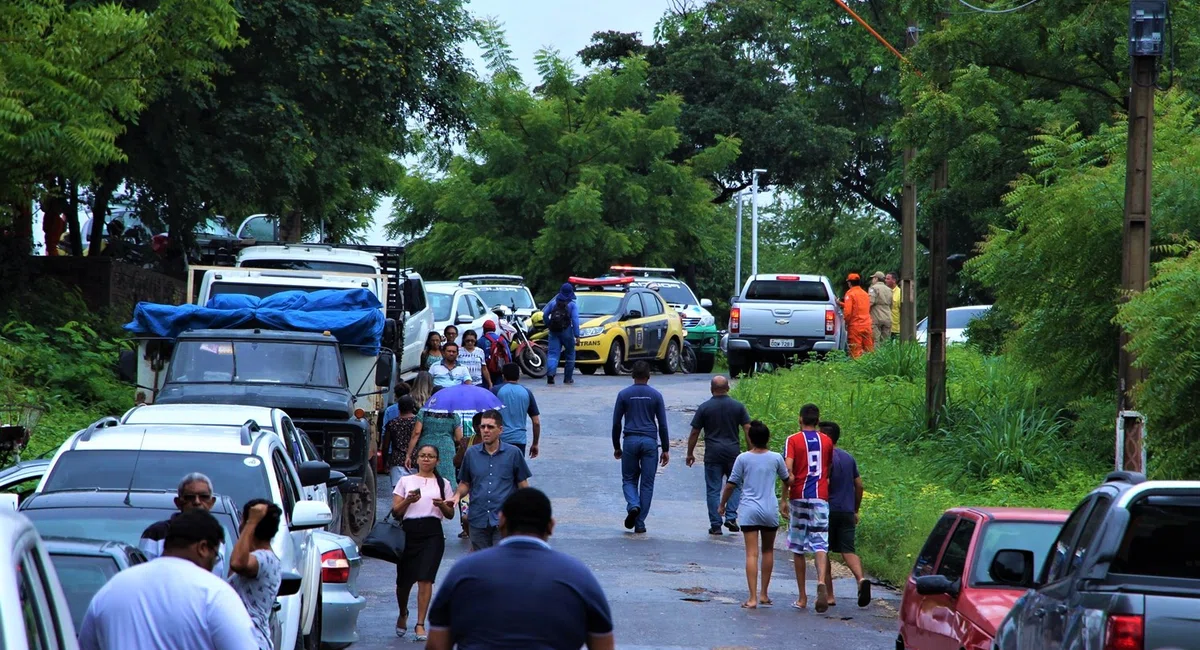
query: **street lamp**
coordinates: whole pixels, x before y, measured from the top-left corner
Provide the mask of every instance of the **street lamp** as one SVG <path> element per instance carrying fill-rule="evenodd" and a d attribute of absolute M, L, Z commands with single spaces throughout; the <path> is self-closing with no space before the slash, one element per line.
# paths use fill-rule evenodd
<path fill-rule="evenodd" d="M 736 206 L 736 224 L 735 247 L 735 284 L 733 296 L 739 295 L 741 290 L 742 250 L 742 242 L 743 236 L 742 219 L 743 207 L 745 192 L 739 192 L 735 194 Z"/>
<path fill-rule="evenodd" d="M 752 169 L 752 276 L 758 274 L 758 214 L 757 205 L 758 183 L 758 175 L 766 173 L 766 169 Z"/>

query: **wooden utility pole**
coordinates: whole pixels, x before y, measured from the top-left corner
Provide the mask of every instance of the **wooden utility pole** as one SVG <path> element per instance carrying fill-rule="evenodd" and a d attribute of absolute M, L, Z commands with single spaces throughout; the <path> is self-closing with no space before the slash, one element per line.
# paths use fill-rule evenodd
<path fill-rule="evenodd" d="M 941 410 L 946 399 L 946 313 L 948 286 L 947 251 L 948 245 L 946 220 L 944 214 L 935 214 L 932 219 L 929 251 L 930 257 L 929 312 L 927 323 L 926 412 L 928 430 L 937 430 Z M 943 161 L 934 174 L 933 189 L 935 193 L 948 188 L 948 163 Z"/>
<path fill-rule="evenodd" d="M 904 173 L 901 207 L 901 230 L 902 240 L 900 280 L 901 298 L 899 337 L 904 342 L 912 342 L 916 341 L 915 328 L 916 321 L 915 300 L 916 226 L 916 186 L 910 175 L 912 161 L 915 156 L 915 148 L 909 145 L 903 151 Z M 918 29 L 916 23 L 910 19 L 906 33 L 906 51 L 916 45 L 918 37 Z"/>

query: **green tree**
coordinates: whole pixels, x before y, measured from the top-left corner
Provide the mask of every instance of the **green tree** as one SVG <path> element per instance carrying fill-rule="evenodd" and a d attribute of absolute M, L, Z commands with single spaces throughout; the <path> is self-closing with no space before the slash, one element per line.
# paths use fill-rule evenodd
<path fill-rule="evenodd" d="M 617 262 L 675 266 L 714 255 L 713 242 L 730 226 L 719 225 L 712 190 L 704 179 L 728 166 L 738 155 L 738 140 L 725 137 L 680 163 L 669 159 L 681 140 L 676 125 L 683 107 L 680 97 L 671 94 L 647 102 L 646 61 L 628 58 L 617 71 L 601 71 L 577 80 L 569 64 L 555 53 L 542 51 L 537 58 L 542 83 L 532 91 L 509 69 L 496 70 L 491 82 L 479 85 L 471 102 L 475 127 L 468 133 L 465 152 L 453 157 L 444 176 L 421 170 L 407 174 L 401 182 L 395 215 L 388 228 L 392 236 L 421 235 L 408 249 L 410 261 L 432 275 L 452 276 L 465 271 L 519 271 L 539 289 L 550 291 L 570 275 L 598 274 Z"/>

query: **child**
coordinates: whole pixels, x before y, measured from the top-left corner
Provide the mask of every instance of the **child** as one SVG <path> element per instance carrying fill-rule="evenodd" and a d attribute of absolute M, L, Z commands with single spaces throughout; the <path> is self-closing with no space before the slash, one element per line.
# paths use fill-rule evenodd
<path fill-rule="evenodd" d="M 768 449 L 770 430 L 761 421 L 753 420 L 749 426 L 748 437 L 752 448 L 737 457 L 723 491 L 718 510 L 719 516 L 724 517 L 727 503 L 735 487 L 741 488 L 741 500 L 738 509 L 737 522 L 744 536 L 746 560 L 745 567 L 750 599 L 742 604 L 742 608 L 755 609 L 759 604 L 769 607 L 772 603 L 768 592 L 774 561 L 774 547 L 779 521 L 775 490 L 776 478 L 782 480 L 787 487 L 792 483 L 783 456 Z M 761 540 L 761 593 L 757 588 L 760 536 Z"/>

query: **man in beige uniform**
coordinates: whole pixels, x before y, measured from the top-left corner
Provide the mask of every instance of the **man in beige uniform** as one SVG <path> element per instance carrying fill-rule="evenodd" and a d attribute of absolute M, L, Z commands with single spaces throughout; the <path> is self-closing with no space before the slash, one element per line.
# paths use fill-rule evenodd
<path fill-rule="evenodd" d="M 890 340 L 892 328 L 892 291 L 884 281 L 885 273 L 878 271 L 872 275 L 872 283 L 869 291 L 870 305 L 870 314 L 872 320 L 874 341 L 877 348 Z"/>

